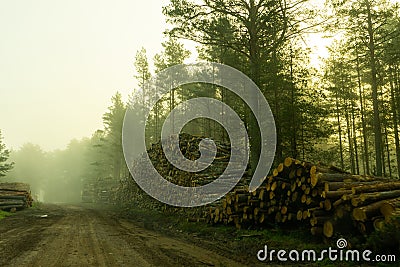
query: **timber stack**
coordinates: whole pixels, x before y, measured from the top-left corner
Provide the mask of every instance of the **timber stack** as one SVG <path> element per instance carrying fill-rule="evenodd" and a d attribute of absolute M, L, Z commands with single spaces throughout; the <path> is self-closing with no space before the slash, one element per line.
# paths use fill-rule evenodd
<path fill-rule="evenodd" d="M 160 174 L 167 180 L 177 185 L 189 187 L 194 187 L 207 184 L 213 181 L 221 175 L 227 167 L 230 161 L 231 147 L 229 143 L 225 143 L 218 141 L 214 141 L 217 149 L 214 160 L 210 166 L 202 171 L 198 172 L 189 172 L 176 168 L 165 156 L 161 142 L 152 145 L 152 147 L 148 150 L 148 154 L 151 160 L 153 165 Z M 200 142 L 206 137 L 199 136 L 195 136 L 184 133 L 172 136 L 165 142 L 166 148 L 171 151 L 171 154 L 176 155 L 179 149 L 185 158 L 191 161 L 199 159 L 201 155 L 199 146 Z M 202 152 L 205 154 L 209 153 L 212 155 L 213 146 L 211 144 L 203 143 Z M 179 148 L 173 145 L 176 138 L 179 138 Z M 235 165 L 243 165 L 243 162 L 231 162 Z M 247 177 L 247 173 L 245 173 L 245 177 Z"/>
<path fill-rule="evenodd" d="M 140 177 L 148 177 L 151 168 L 155 168 L 160 175 L 166 180 L 177 185 L 187 187 L 195 187 L 207 184 L 218 178 L 225 170 L 230 162 L 231 148 L 230 144 L 218 141 L 214 141 L 217 149 L 214 160 L 210 166 L 199 172 L 188 172 L 175 167 L 166 157 L 163 150 L 163 145 L 161 141 L 150 146 L 146 153 L 139 158 L 133 161 L 132 166 L 135 171 L 134 175 Z M 120 182 L 118 201 L 122 203 L 129 203 L 133 201 L 145 208 L 159 208 L 177 211 L 184 210 L 178 208 L 170 207 L 155 201 L 145 193 L 138 187 L 133 179 L 129 178 Z M 200 142 L 205 138 L 201 136 L 195 136 L 184 133 L 172 136 L 165 142 L 166 148 L 172 150 L 172 155 L 178 152 L 171 149 L 179 149 L 173 145 L 174 141 L 178 138 L 179 148 L 185 158 L 192 161 L 199 159 L 201 155 L 199 147 Z M 213 146 L 203 142 L 202 153 L 212 153 Z M 246 170 L 242 178 L 239 182 L 240 185 L 248 184 L 250 179 Z M 161 185 L 157 184 L 160 188 L 159 192 L 165 193 L 166 196 L 173 196 Z M 234 162 L 234 166 L 243 165 L 243 162 Z M 146 157 L 150 159 L 152 164 L 150 165 Z M 213 203 L 214 206 L 219 203 Z M 203 217 L 198 220 L 204 220 Z"/>
<path fill-rule="evenodd" d="M 220 206 L 210 207 L 207 216 L 207 221 L 213 224 L 220 223 L 234 225 L 238 228 L 246 227 L 257 227 L 271 224 L 304 226 L 309 228 L 313 235 L 322 235 L 330 239 L 336 234 L 353 233 L 356 229 L 362 234 L 367 234 L 375 230 L 381 229 L 387 224 L 393 223 L 395 217 L 400 215 L 400 181 L 392 179 L 371 176 L 353 175 L 334 166 L 326 166 L 322 164 L 315 164 L 290 158 L 286 159 L 276 167 L 257 190 L 249 192 L 247 186 L 239 186 L 225 196 Z"/>
<path fill-rule="evenodd" d="M 278 164 L 269 177 L 264 177 L 262 185 L 256 190 L 250 193 L 248 187 L 251 177 L 246 171 L 236 187 L 223 198 L 205 207 L 194 209 L 175 208 L 161 203 L 153 199 L 138 187 L 134 180 L 129 177 L 120 183 L 118 198 L 120 203 L 134 203 L 138 206 L 185 213 L 189 221 L 206 221 L 212 224 L 220 224 L 233 225 L 238 228 L 267 227 L 272 224 L 277 225 L 295 227 L 308 227 L 313 235 L 320 235 L 330 238 L 339 233 L 353 233 L 357 230 L 364 235 L 394 222 L 393 218 L 400 216 L 400 181 L 387 178 L 352 174 L 333 166 L 287 158 L 282 163 Z M 134 174 L 140 177 L 148 177 L 150 168 L 155 168 L 162 177 L 170 182 L 180 186 L 191 187 L 199 186 L 210 183 L 221 175 L 227 167 L 230 160 L 231 148 L 230 144 L 216 141 L 217 153 L 211 166 L 200 172 L 186 172 L 175 167 L 165 156 L 161 142 L 151 145 L 147 152 L 133 162 Z M 169 138 L 179 138 L 179 149 L 186 158 L 193 161 L 200 157 L 199 144 L 205 137 L 183 134 Z M 172 194 L 165 191 L 162 184 L 156 184 L 160 188 L 159 192 L 164 192 L 167 196 Z M 202 152 L 207 151 L 208 146 L 202 146 Z M 150 157 L 151 165 L 145 158 Z M 232 165 L 242 165 L 241 161 Z"/>
<path fill-rule="evenodd" d="M 33 198 L 32 198 L 29 185 L 24 183 L 0 183 L 0 210 L 12 211 L 19 210 L 32 206 Z"/>

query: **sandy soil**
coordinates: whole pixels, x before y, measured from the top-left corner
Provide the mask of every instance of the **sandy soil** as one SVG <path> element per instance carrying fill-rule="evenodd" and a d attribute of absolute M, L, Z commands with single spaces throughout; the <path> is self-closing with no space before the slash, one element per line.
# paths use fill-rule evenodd
<path fill-rule="evenodd" d="M 242 266 L 242 264 L 219 253 L 197 245 L 193 242 L 171 237 L 145 229 L 135 222 L 120 218 L 113 213 L 109 211 L 81 205 L 44 205 L 40 208 L 29 209 L 17 213 L 0 221 L 0 266 Z M 42 219 L 42 215 L 48 216 Z"/>

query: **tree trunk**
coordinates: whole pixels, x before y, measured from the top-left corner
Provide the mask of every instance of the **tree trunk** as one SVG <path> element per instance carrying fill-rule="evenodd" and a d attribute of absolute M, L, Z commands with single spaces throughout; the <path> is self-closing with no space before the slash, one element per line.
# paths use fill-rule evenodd
<path fill-rule="evenodd" d="M 375 52 L 375 44 L 373 24 L 372 19 L 371 8 L 369 0 L 366 0 L 367 14 L 368 33 L 369 41 L 368 47 L 369 49 L 369 56 L 371 75 L 371 83 L 373 106 L 373 125 L 374 129 L 375 149 L 376 157 L 375 155 L 376 173 L 377 176 L 382 176 L 383 171 L 382 158 L 382 138 L 380 117 L 379 110 L 378 95 L 377 72 Z"/>
<path fill-rule="evenodd" d="M 351 133 L 351 128 L 349 116 L 348 105 L 347 101 L 345 101 L 345 114 L 346 124 L 347 134 L 349 149 L 349 155 L 350 159 L 351 171 L 353 173 L 355 173 L 355 165 L 354 156 L 353 145 L 353 141 Z"/>
<path fill-rule="evenodd" d="M 397 115 L 398 117 L 397 111 L 396 98 L 395 96 L 393 71 L 392 68 L 389 72 L 390 76 L 390 89 L 391 99 L 392 119 L 393 127 L 394 131 L 396 155 L 397 165 L 397 174 L 399 178 L 400 176 L 400 170 L 399 172 L 400 166 L 400 146 L 399 135 L 398 126 Z"/>
<path fill-rule="evenodd" d="M 357 71 L 358 85 L 360 101 L 361 112 L 362 128 L 363 137 L 364 159 L 365 168 L 364 170 L 364 174 L 370 174 L 369 157 L 369 153 L 367 135 L 366 125 L 365 118 L 364 104 L 363 91 L 361 81 L 361 76 L 360 67 L 359 56 L 357 47 L 356 46 L 357 66 Z"/>
<path fill-rule="evenodd" d="M 294 82 L 293 63 L 293 52 L 291 48 L 290 60 L 290 64 L 291 90 L 291 143 L 292 157 L 297 158 L 298 155 L 297 150 L 297 129 L 296 124 L 297 126 L 296 119 L 296 115 L 295 102 L 296 104 L 295 95 L 295 86 Z"/>
<path fill-rule="evenodd" d="M 250 77 L 257 86 L 260 86 L 260 70 L 261 66 L 260 53 L 258 41 L 257 27 L 256 23 L 257 17 L 257 9 L 253 0 L 250 1 L 249 16 L 249 24 L 248 28 L 249 34 L 249 45 L 250 73 Z M 251 111 L 248 114 L 249 131 L 250 153 L 250 165 L 253 173 L 257 166 L 260 153 L 261 153 L 261 139 L 259 131 L 258 124 L 255 117 Z M 253 95 L 250 95 L 250 104 L 254 108 L 254 113 L 258 113 L 259 105 L 257 96 Z M 278 146 L 280 145 L 278 142 Z"/>
<path fill-rule="evenodd" d="M 387 124 L 386 115 L 388 114 L 384 114 L 385 118 L 384 117 L 384 122 L 385 140 L 385 144 L 387 160 L 387 164 L 389 173 L 389 177 L 392 177 L 392 168 L 391 163 L 390 150 L 388 136 Z M 384 167 L 384 171 L 386 169 L 385 165 Z"/>
<path fill-rule="evenodd" d="M 337 118 L 338 128 L 339 140 L 340 158 L 341 168 L 344 169 L 343 151 L 342 138 L 341 124 L 340 119 L 339 102 L 338 96 L 338 92 L 336 92 L 336 108 Z"/>
<path fill-rule="evenodd" d="M 353 140 L 355 156 L 356 172 L 354 173 L 359 174 L 360 174 L 359 157 L 357 139 L 357 130 L 355 120 L 355 113 L 354 106 L 354 102 L 352 99 L 351 104 L 352 122 Z"/>

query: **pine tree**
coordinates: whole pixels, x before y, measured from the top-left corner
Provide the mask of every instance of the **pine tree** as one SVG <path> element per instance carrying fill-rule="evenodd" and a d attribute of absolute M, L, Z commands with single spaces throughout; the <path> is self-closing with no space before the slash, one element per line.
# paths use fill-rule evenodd
<path fill-rule="evenodd" d="M 166 6 L 163 11 L 167 17 L 167 21 L 174 26 L 168 33 L 177 37 L 192 40 L 196 42 L 213 48 L 214 53 L 219 47 L 221 51 L 230 54 L 240 54 L 242 58 L 241 65 L 235 66 L 250 77 L 268 97 L 269 103 L 272 103 L 277 130 L 277 159 L 282 159 L 284 141 L 282 137 L 281 121 L 279 113 L 281 109 L 279 102 L 282 88 L 281 65 L 279 52 L 290 38 L 301 32 L 300 26 L 314 19 L 316 14 L 311 11 L 306 12 L 300 7 L 306 0 L 283 1 L 269 0 L 264 1 L 258 0 L 224 0 L 212 1 L 206 0 L 200 1 L 178 0 L 172 0 L 170 5 Z M 245 113 L 250 146 L 250 165 L 253 170 L 256 168 L 261 149 L 261 138 L 258 124 L 252 112 L 246 109 Z M 249 94 L 250 101 L 255 113 L 258 113 L 258 99 Z"/>
<path fill-rule="evenodd" d="M 183 64 L 185 59 L 187 59 L 190 55 L 190 51 L 184 48 L 183 44 L 182 44 L 175 38 L 169 36 L 168 40 L 162 43 L 163 51 L 155 55 L 154 60 L 154 64 L 156 68 L 156 72 L 159 72 L 169 67 L 180 64 Z M 178 102 L 178 98 L 180 97 L 182 98 L 185 93 L 182 88 L 175 88 L 173 82 L 169 77 L 163 82 L 166 82 L 166 88 L 174 88 L 174 89 L 169 92 L 168 97 L 168 101 L 169 113 L 173 110 Z M 173 117 L 172 115 L 171 126 L 172 131 L 175 131 L 174 115 Z"/>
<path fill-rule="evenodd" d="M 356 44 L 348 49 L 350 52 L 354 46 L 358 49 L 357 55 L 361 53 L 364 57 L 365 61 L 364 69 L 368 70 L 368 75 L 367 80 L 370 88 L 372 109 L 372 117 L 371 124 L 373 128 L 375 155 L 375 174 L 379 176 L 384 175 L 386 167 L 384 161 L 384 139 L 386 139 L 385 120 L 382 116 L 383 106 L 382 94 L 383 86 L 382 79 L 385 75 L 381 65 L 381 57 L 383 48 L 393 35 L 393 31 L 388 31 L 386 27 L 392 19 L 395 14 L 395 6 L 391 5 L 387 0 L 356 0 L 344 1 L 330 0 L 333 9 L 340 20 L 337 21 L 335 28 L 340 31 L 344 31 L 347 37 Z"/>
<path fill-rule="evenodd" d="M 10 151 L 6 148 L 6 146 L 3 142 L 1 131 L 0 132 L 0 177 L 5 176 L 7 172 L 11 170 L 13 167 L 14 163 L 7 163 L 7 159 L 8 160 L 10 155 Z"/>
<path fill-rule="evenodd" d="M 124 166 L 122 146 L 122 132 L 123 122 L 125 114 L 126 108 L 124 103 L 123 103 L 121 94 L 118 91 L 112 98 L 112 105 L 108 108 L 108 112 L 103 115 L 103 121 L 105 128 L 106 138 L 106 144 L 108 144 L 104 147 L 108 150 L 104 151 L 110 156 L 110 164 L 113 170 L 113 177 L 116 179 L 120 179 L 121 175 L 121 171 Z"/>

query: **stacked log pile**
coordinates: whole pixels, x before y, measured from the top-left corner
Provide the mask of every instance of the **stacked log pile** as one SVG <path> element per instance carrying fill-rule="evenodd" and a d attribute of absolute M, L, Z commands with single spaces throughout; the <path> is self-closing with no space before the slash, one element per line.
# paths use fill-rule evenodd
<path fill-rule="evenodd" d="M 189 209 L 170 207 L 151 198 L 137 186 L 133 179 L 129 178 L 120 183 L 118 198 L 121 203 L 131 203 L 146 208 L 153 208 L 177 212 L 184 212 L 187 216 L 189 221 L 206 221 L 213 224 L 221 224 L 234 225 L 238 228 L 261 227 L 267 227 L 272 224 L 308 227 L 313 235 L 322 235 L 328 238 L 332 237 L 337 233 L 352 233 L 356 231 L 365 234 L 377 229 L 382 229 L 384 225 L 392 221 L 393 216 L 400 216 L 400 181 L 386 178 L 351 174 L 336 167 L 302 161 L 291 158 L 287 158 L 275 168 L 270 176 L 264 178 L 263 185 L 253 192 L 249 192 L 248 186 L 251 176 L 246 172 L 236 187 L 222 199 L 209 205 L 205 208 Z M 217 150 L 216 158 L 210 167 L 200 172 L 185 172 L 172 165 L 164 155 L 161 142 L 151 146 L 147 152 L 154 168 L 167 180 L 175 184 L 183 186 L 198 186 L 206 184 L 217 178 L 223 173 L 229 162 L 231 146 L 227 144 L 216 142 Z M 190 160 L 195 160 L 200 157 L 199 144 L 203 137 L 180 134 L 179 139 L 180 150 L 185 157 Z M 144 157 L 135 160 L 133 164 L 135 171 L 134 175 L 148 177 L 148 170 Z"/>
<path fill-rule="evenodd" d="M 175 167 L 166 157 L 163 150 L 161 141 L 151 145 L 147 152 L 147 155 L 143 155 L 132 163 L 135 171 L 134 176 L 148 177 L 149 173 L 148 168 L 155 168 L 160 175 L 165 179 L 174 184 L 187 187 L 194 187 L 207 184 L 218 178 L 224 171 L 230 162 L 231 148 L 230 144 L 215 141 L 217 150 L 215 159 L 209 167 L 199 172 L 188 172 Z M 136 184 L 131 178 L 121 181 L 118 198 L 119 202 L 126 203 L 134 201 L 146 208 L 157 208 L 162 207 L 162 209 L 169 208 L 164 205 L 148 197 Z M 191 135 L 184 133 L 178 135 L 169 137 L 172 139 L 166 141 L 168 149 L 171 149 L 171 142 L 175 138 L 179 138 L 179 147 L 185 158 L 193 161 L 199 159 L 201 155 L 199 149 L 199 144 L 205 137 Z M 247 172 L 245 172 L 242 179 L 239 181 L 239 185 L 248 184 L 249 180 Z M 202 153 L 206 153 L 214 147 L 205 145 Z M 145 158 L 148 154 L 153 166 L 148 166 Z M 164 188 L 160 188 L 160 192 L 163 192 L 168 195 Z M 170 206 L 169 209 L 179 210 L 171 207 Z M 241 165 L 244 163 L 236 162 Z"/>
<path fill-rule="evenodd" d="M 20 183 L 0 183 L 0 210 L 18 210 L 33 206 L 32 205 L 33 200 L 30 191 L 30 187 L 28 184 Z"/>
<path fill-rule="evenodd" d="M 230 144 L 217 141 L 215 141 L 217 152 L 215 156 L 215 159 L 209 167 L 202 171 L 198 172 L 187 172 L 179 169 L 172 165 L 165 156 L 161 142 L 152 145 L 152 147 L 148 150 L 148 154 L 155 168 L 164 178 L 173 183 L 181 186 L 194 187 L 203 185 L 211 182 L 220 176 L 226 168 L 230 160 L 231 150 Z M 176 147 L 171 148 L 173 139 L 179 138 L 179 147 L 184 157 L 192 161 L 199 159 L 201 155 L 200 153 L 199 146 L 200 142 L 205 138 L 201 136 L 195 136 L 184 133 L 172 137 L 166 142 L 168 149 L 172 150 L 174 154 L 178 148 Z M 204 154 L 211 150 L 213 146 L 208 146 L 203 144 Z M 239 161 L 237 164 L 241 164 Z"/>
<path fill-rule="evenodd" d="M 254 192 L 249 192 L 248 188 L 241 186 L 237 187 L 223 199 L 221 205 L 209 209 L 207 216 L 210 223 L 216 223 L 233 224 L 238 228 L 254 226 L 260 226 L 273 223 L 283 225 L 293 223 L 309 227 L 312 235 L 323 235 L 329 238 L 336 233 L 354 232 L 355 228 L 364 235 L 378 228 L 382 228 L 384 224 L 390 221 L 393 216 L 400 215 L 400 181 L 379 177 L 353 175 L 333 166 L 325 166 L 297 160 L 291 158 L 287 158 L 274 169 L 271 176 L 265 178 L 263 185 Z"/>

